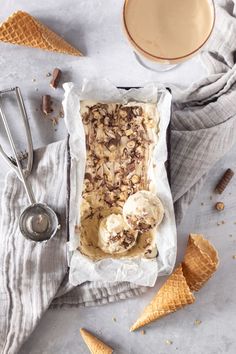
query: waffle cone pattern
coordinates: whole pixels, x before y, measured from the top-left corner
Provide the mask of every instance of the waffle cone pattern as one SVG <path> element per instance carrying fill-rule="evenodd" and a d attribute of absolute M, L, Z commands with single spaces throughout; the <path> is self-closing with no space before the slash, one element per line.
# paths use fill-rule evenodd
<path fill-rule="evenodd" d="M 113 349 L 101 341 L 96 337 L 94 336 L 89 332 L 82 328 L 80 329 L 80 333 L 83 339 L 91 353 L 92 354 L 112 354 L 113 350 Z"/>
<path fill-rule="evenodd" d="M 185 278 L 183 274 L 182 265 L 179 265 L 169 278 L 167 280 L 154 297 L 151 302 L 144 310 L 144 311 L 140 317 L 131 328 L 130 330 L 133 331 L 156 320 L 180 309 L 189 304 L 192 304 L 195 300 L 194 296 L 191 292 Z"/>
<path fill-rule="evenodd" d="M 217 251 L 215 249 L 209 242 L 208 240 L 204 239 L 203 235 L 195 234 L 190 234 L 186 251 L 183 263 L 183 272 L 189 287 L 193 291 L 198 291 L 206 283 L 216 270 L 218 266 L 219 262 Z"/>
<path fill-rule="evenodd" d="M 79 50 L 78 50 L 73 47 L 62 38 L 37 20 L 26 12 L 18 11 L 10 16 L 7 20 L 0 25 L 0 41 L 36 48 L 77 56 L 81 56 L 82 55 Z"/>

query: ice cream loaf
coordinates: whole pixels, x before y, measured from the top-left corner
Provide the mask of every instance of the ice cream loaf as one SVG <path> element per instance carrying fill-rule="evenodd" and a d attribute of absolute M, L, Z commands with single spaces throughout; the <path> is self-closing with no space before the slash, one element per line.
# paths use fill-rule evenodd
<path fill-rule="evenodd" d="M 98 244 L 98 233 L 101 220 L 112 214 L 121 214 L 125 202 L 129 196 L 141 190 L 149 190 L 149 177 L 148 172 L 152 159 L 152 152 L 158 138 L 159 120 L 156 104 L 130 102 L 124 105 L 113 103 L 105 104 L 89 101 L 81 101 L 81 112 L 86 138 L 86 148 L 87 158 L 81 206 L 80 223 L 76 229 L 80 234 L 80 251 L 92 259 L 98 260 L 112 255 L 103 251 Z M 138 255 L 151 256 L 156 256 L 154 239 L 155 229 L 139 233 L 135 244 L 131 249 L 127 244 L 127 237 L 122 245 L 119 245 L 119 254 L 113 253 L 112 258 L 133 257 Z M 132 238 L 132 230 L 126 234 Z"/>

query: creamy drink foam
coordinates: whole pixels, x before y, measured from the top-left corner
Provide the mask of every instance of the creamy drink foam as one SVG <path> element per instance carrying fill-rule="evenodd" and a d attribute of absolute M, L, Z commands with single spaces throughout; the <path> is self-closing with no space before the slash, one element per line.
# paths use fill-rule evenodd
<path fill-rule="evenodd" d="M 190 54 L 202 46 L 209 36 L 212 30 L 214 22 L 214 12 L 211 0 L 126 0 L 124 10 L 124 22 L 128 36 L 135 47 L 145 55 L 162 58 L 170 59 L 179 58 Z"/>

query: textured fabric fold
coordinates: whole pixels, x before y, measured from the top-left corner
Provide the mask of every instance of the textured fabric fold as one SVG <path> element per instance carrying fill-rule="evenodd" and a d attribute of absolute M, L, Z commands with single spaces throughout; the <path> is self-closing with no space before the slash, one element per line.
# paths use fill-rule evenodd
<path fill-rule="evenodd" d="M 38 243 L 24 239 L 19 230 L 18 220 L 21 212 L 28 204 L 23 186 L 14 173 L 10 172 L 6 179 L 2 200 L 1 238 L 0 259 L 0 353 L 5 354 L 16 353 L 26 339 L 34 329 L 42 316 L 49 306 L 60 286 L 67 272 L 66 243 L 65 205 L 66 193 L 66 179 L 61 179 L 58 184 L 58 176 L 66 176 L 66 141 L 58 144 L 54 144 L 35 152 L 34 161 L 34 166 L 30 180 L 35 194 L 36 200 L 48 203 L 60 216 L 61 228 L 55 237 L 44 243 Z"/>
<path fill-rule="evenodd" d="M 178 224 L 181 222 L 188 207 L 202 186 L 209 171 L 217 161 L 225 155 L 236 143 L 236 67 L 235 63 L 236 59 L 236 51 L 235 32 L 236 28 L 235 9 L 235 0 L 224 2 L 219 0 L 216 9 L 216 25 L 211 39 L 201 56 L 204 64 L 207 68 L 209 75 L 200 82 L 193 84 L 187 91 L 183 91 L 173 88 L 173 113 L 171 123 L 171 185 L 173 197 L 175 204 L 176 220 Z"/>

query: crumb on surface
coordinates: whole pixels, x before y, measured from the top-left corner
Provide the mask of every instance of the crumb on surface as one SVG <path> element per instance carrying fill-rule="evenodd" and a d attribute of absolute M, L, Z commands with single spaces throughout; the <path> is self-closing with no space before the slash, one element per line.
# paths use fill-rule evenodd
<path fill-rule="evenodd" d="M 222 219 L 221 224 L 225 224 L 225 221 L 223 220 Z"/>
<path fill-rule="evenodd" d="M 143 329 L 141 332 L 142 335 L 145 335 L 146 333 L 145 329 L 144 331 Z"/>
<path fill-rule="evenodd" d="M 52 123 L 53 126 L 56 126 L 58 124 L 58 120 L 60 120 L 56 117 L 50 119 Z"/>
<path fill-rule="evenodd" d="M 217 222 L 217 226 L 220 226 L 222 224 L 219 222 Z"/>
<path fill-rule="evenodd" d="M 117 321 L 116 317 L 114 317 L 112 318 L 113 322 L 116 322 Z"/>
<path fill-rule="evenodd" d="M 170 345 L 174 344 L 173 343 L 173 341 L 168 339 L 166 341 L 165 339 L 165 344 Z"/>
<path fill-rule="evenodd" d="M 220 212 L 221 210 L 222 212 L 225 208 L 225 204 L 222 202 L 217 202 L 215 205 L 215 209 Z"/>
<path fill-rule="evenodd" d="M 36 82 L 36 79 L 34 78 L 32 78 L 32 82 Z"/>
<path fill-rule="evenodd" d="M 205 203 L 201 202 L 201 206 L 205 205 L 203 204 Z"/>
<path fill-rule="evenodd" d="M 52 75 L 49 71 L 46 75 L 46 77 L 50 77 Z"/>
<path fill-rule="evenodd" d="M 197 326 L 201 324 L 202 322 L 202 321 L 197 319 L 197 320 L 194 321 L 194 324 Z"/>
<path fill-rule="evenodd" d="M 232 257 L 235 261 L 236 259 L 236 255 L 233 255 Z"/>

